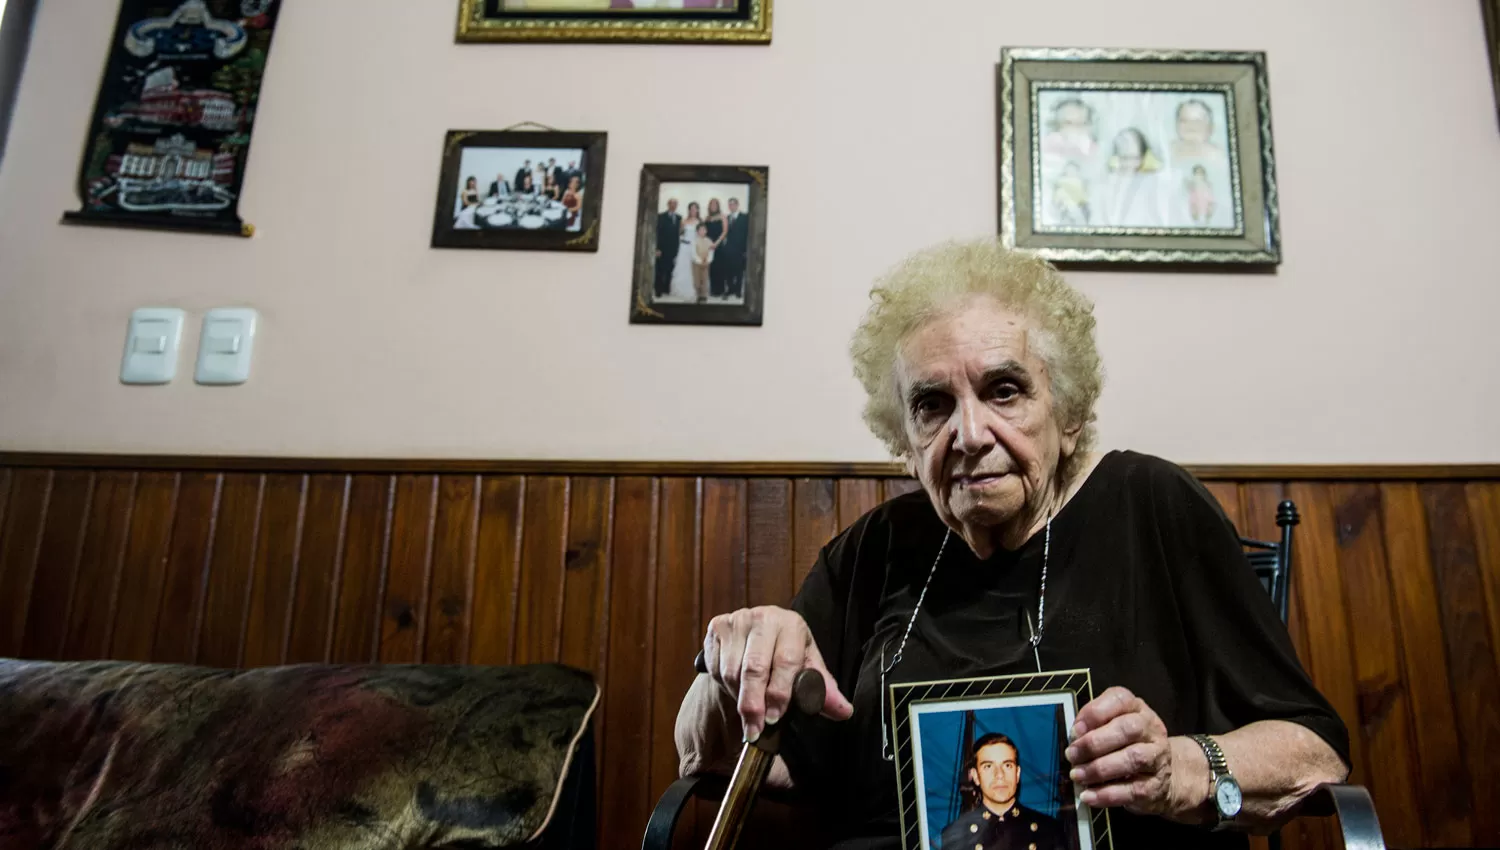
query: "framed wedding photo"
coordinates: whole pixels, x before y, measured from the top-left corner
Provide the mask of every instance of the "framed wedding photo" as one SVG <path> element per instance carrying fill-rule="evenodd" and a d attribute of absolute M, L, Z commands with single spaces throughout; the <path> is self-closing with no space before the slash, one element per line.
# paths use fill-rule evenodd
<path fill-rule="evenodd" d="M 1080 49 L 1006 48 L 998 68 L 999 174 L 1001 241 L 1060 263 L 1131 263 L 1276 265 L 1282 258 L 1266 58 L 1263 53 Z"/>
<path fill-rule="evenodd" d="M 763 313 L 769 168 L 759 166 L 647 165 L 643 166 L 630 316 L 631 323 L 761 325 Z"/>
<path fill-rule="evenodd" d="M 772 34 L 772 0 L 461 0 L 457 40 L 461 42 L 632 42 L 770 44 Z"/>
<path fill-rule="evenodd" d="M 1108 809 L 1093 810 L 1081 801 L 1082 789 L 1069 779 L 1070 766 L 1063 754 L 1078 710 L 1093 698 L 1088 670 L 1064 670 L 1044 673 L 891 685 L 892 734 L 895 750 L 902 845 L 905 850 L 948 850 L 955 847 L 1031 847 L 1037 850 L 1113 850 Z"/>
<path fill-rule="evenodd" d="M 431 243 L 432 247 L 594 252 L 598 250 L 607 135 L 599 132 L 449 131 L 446 137 Z"/>

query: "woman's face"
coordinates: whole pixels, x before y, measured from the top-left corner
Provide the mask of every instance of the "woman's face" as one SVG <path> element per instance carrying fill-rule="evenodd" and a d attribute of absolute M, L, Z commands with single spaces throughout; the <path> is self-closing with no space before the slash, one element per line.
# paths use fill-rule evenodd
<path fill-rule="evenodd" d="M 1133 131 L 1127 130 L 1121 132 L 1116 138 L 1114 144 L 1114 153 L 1118 160 L 1117 171 L 1130 172 L 1138 172 L 1143 165 L 1144 149 L 1140 136 Z"/>
<path fill-rule="evenodd" d="M 1201 144 L 1208 142 L 1212 132 L 1212 115 L 1201 104 L 1189 102 L 1179 108 L 1177 116 L 1177 135 L 1185 142 Z"/>
<path fill-rule="evenodd" d="M 688 207 L 688 217 L 695 218 L 699 217 L 699 205 L 695 202 L 691 202 Z"/>
<path fill-rule="evenodd" d="M 473 189 L 477 188 L 477 184 L 475 178 L 469 178 L 466 183 L 466 189 Z"/>
<path fill-rule="evenodd" d="M 1049 372 L 1035 348 L 1033 322 L 986 296 L 977 296 L 908 335 L 900 347 L 896 364 L 897 386 L 905 413 L 905 427 L 913 469 L 943 521 L 963 538 L 978 556 L 987 557 L 997 547 L 1018 548 L 1054 504 L 1059 463 L 1074 452 L 1081 427 L 1063 428 L 1055 417 Z"/>
<path fill-rule="evenodd" d="M 716 215 L 720 213 L 720 205 L 717 199 L 711 199 L 708 205 L 708 215 Z"/>
<path fill-rule="evenodd" d="M 1055 111 L 1055 120 L 1058 132 L 1068 137 L 1081 139 L 1091 138 L 1093 134 L 1092 115 L 1086 106 L 1076 103 L 1065 103 L 1058 106 Z"/>

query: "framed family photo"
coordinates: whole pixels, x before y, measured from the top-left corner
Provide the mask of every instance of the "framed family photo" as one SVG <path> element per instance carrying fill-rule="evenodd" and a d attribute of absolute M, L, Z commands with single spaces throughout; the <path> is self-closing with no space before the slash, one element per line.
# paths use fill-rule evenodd
<path fill-rule="evenodd" d="M 770 44 L 772 31 L 772 0 L 461 0 L 457 39 L 461 42 L 637 42 Z"/>
<path fill-rule="evenodd" d="M 597 132 L 451 131 L 446 135 L 431 246 L 435 247 L 565 251 L 598 251 L 607 136 Z"/>
<path fill-rule="evenodd" d="M 1082 263 L 1278 264 L 1282 258 L 1266 58 L 1263 53 L 1076 49 L 1008 48 L 1002 52 L 998 84 L 1001 239 L 1006 245 L 1032 251 L 1051 261 Z"/>
<path fill-rule="evenodd" d="M 763 313 L 769 168 L 759 166 L 647 165 L 642 170 L 635 267 L 631 298 L 630 323 L 761 325 Z"/>
<path fill-rule="evenodd" d="M 1108 810 L 1091 810 L 1081 799 L 1082 790 L 1069 779 L 1070 766 L 1063 754 L 1078 710 L 1093 698 L 1088 670 L 1066 670 L 1045 673 L 892 685 L 890 694 L 902 839 L 905 850 L 948 850 L 973 847 L 1030 847 L 1041 850 L 1113 850 Z"/>

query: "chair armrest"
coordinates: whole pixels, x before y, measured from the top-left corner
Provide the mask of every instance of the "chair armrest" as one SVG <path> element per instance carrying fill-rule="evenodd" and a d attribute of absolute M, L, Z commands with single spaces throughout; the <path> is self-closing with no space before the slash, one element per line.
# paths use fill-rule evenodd
<path fill-rule="evenodd" d="M 1338 821 L 1344 847 L 1348 850 L 1385 850 L 1386 846 L 1379 825 L 1373 802 L 1368 792 L 1363 786 L 1340 784 L 1324 784 L 1315 790 L 1304 802 L 1300 816 L 1334 816 Z"/>
<path fill-rule="evenodd" d="M 692 776 L 678 779 L 664 792 L 648 821 L 642 846 L 643 850 L 670 850 L 674 831 L 682 812 L 693 798 L 721 799 L 727 786 L 725 778 L 717 776 Z"/>

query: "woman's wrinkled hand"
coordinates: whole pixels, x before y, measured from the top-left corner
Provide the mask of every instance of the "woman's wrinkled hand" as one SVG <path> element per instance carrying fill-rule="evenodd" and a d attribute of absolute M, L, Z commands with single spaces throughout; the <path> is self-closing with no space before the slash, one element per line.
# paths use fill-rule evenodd
<path fill-rule="evenodd" d="M 766 725 L 777 723 L 788 710 L 795 678 L 804 668 L 816 671 L 824 677 L 826 693 L 822 714 L 830 719 L 843 720 L 852 715 L 853 707 L 840 691 L 825 663 L 804 620 L 795 612 L 773 606 L 762 606 L 720 615 L 710 621 L 704 641 L 704 660 L 709 675 L 735 700 L 747 742 L 756 742 Z"/>
<path fill-rule="evenodd" d="M 1164 722 L 1146 702 L 1124 688 L 1119 686 L 1110 688 L 1079 711 L 1072 730 L 1073 740 L 1064 753 L 1071 764 L 1070 779 L 1087 789 L 1082 794 L 1083 803 L 1093 807 L 1122 807 L 1134 813 L 1178 817 L 1197 805 L 1173 778 L 1174 750 Z"/>

